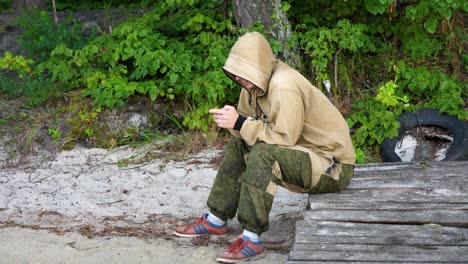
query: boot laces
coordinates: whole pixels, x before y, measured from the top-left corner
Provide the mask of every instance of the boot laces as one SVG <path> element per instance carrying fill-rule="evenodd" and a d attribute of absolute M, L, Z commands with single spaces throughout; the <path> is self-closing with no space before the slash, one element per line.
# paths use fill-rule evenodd
<path fill-rule="evenodd" d="M 201 217 L 197 217 L 194 222 L 186 226 L 185 230 L 187 230 L 192 228 L 202 223 L 204 219 L 204 218 L 202 215 Z"/>
<path fill-rule="evenodd" d="M 241 251 L 244 248 L 247 241 L 242 239 L 243 238 L 238 238 L 235 242 L 234 241 L 228 249 L 227 252 L 232 253 L 237 253 Z"/>

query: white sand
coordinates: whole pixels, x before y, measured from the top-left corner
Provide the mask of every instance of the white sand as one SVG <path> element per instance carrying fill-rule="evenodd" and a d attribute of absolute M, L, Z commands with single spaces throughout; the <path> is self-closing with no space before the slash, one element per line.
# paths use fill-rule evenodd
<path fill-rule="evenodd" d="M 0 264 L 7 263 L 214 263 L 215 256 L 223 251 L 226 245 L 222 243 L 209 243 L 197 247 L 193 242 L 177 238 L 171 236 L 174 225 L 200 215 L 207 211 L 206 202 L 216 171 L 210 161 L 221 154 L 220 150 L 209 149 L 180 162 L 175 162 L 164 158 L 152 160 L 142 164 L 119 167 L 118 162 L 138 154 L 142 150 L 125 148 L 114 150 L 76 148 L 59 154 L 55 159 L 28 167 L 0 169 Z M 287 234 L 281 232 L 282 224 L 289 215 L 299 216 L 306 206 L 307 196 L 280 189 L 275 200 L 271 216 L 272 228 L 262 236 L 267 244 L 285 243 L 294 227 L 288 222 Z M 77 233 L 85 225 L 96 231 L 111 227 L 120 227 L 141 228 L 161 234 L 163 238 L 149 234 L 137 237 L 103 235 L 89 239 Z M 257 263 L 286 263 L 287 255 L 279 254 L 269 250 L 266 259 Z M 229 239 L 234 238 L 240 230 L 235 219 L 230 224 L 234 229 Z M 47 228 L 67 231 L 60 235 L 48 232 Z"/>

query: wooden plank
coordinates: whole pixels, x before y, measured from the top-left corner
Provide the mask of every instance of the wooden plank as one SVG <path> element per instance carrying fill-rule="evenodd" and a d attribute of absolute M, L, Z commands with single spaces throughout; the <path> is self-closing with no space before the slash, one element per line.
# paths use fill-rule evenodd
<path fill-rule="evenodd" d="M 341 221 L 351 222 L 370 223 L 415 224 L 429 224 L 431 223 L 450 226 L 468 227 L 468 211 L 464 210 L 453 211 L 447 210 L 416 210 L 412 211 L 396 210 L 316 210 L 312 211 L 308 211 L 304 213 L 304 218 L 314 220 Z"/>
<path fill-rule="evenodd" d="M 379 201 L 375 201 L 369 202 L 369 198 L 365 199 L 361 198 L 362 199 L 355 199 L 352 201 L 344 201 L 341 199 L 332 202 L 322 201 L 315 201 L 311 202 L 310 207 L 311 210 L 323 210 L 327 209 L 332 210 L 398 210 L 403 211 L 426 210 L 468 210 L 468 203 L 440 203 L 424 202 L 412 203 Z"/>
<path fill-rule="evenodd" d="M 305 219 L 297 221 L 296 226 L 302 228 L 306 227 L 312 229 L 319 230 L 323 229 L 328 230 L 329 234 L 337 234 L 332 230 L 344 230 L 347 232 L 366 232 L 370 230 L 376 230 L 379 232 L 383 232 L 390 231 L 394 234 L 408 235 L 415 234 L 427 236 L 443 235 L 444 236 L 463 236 L 459 240 L 468 243 L 468 228 L 449 227 L 431 224 L 429 225 L 408 225 L 368 223 L 338 222 L 340 221 L 326 221 Z M 440 245 L 446 245 L 445 243 Z"/>
<path fill-rule="evenodd" d="M 395 264 L 395 262 L 368 262 L 350 261 L 332 261 L 328 260 L 326 261 L 314 261 L 300 260 L 292 259 L 287 262 L 287 264 L 325 264 L 323 263 L 330 264 L 368 264 L 372 263 L 385 264 Z"/>
<path fill-rule="evenodd" d="M 450 189 L 468 191 L 468 161 L 460 162 L 449 162 L 431 163 L 423 165 L 420 163 L 401 163 L 395 164 L 391 163 L 375 164 L 356 166 L 355 170 L 355 174 L 348 189 L 377 188 L 433 188 L 450 187 Z"/>
<path fill-rule="evenodd" d="M 451 170 L 443 171 L 443 172 L 436 170 L 415 170 L 393 171 L 374 171 L 360 172 L 355 170 L 354 175 L 364 179 L 379 178 L 384 179 L 389 177 L 394 178 L 408 179 L 410 176 L 417 179 L 439 179 L 443 177 L 447 177 L 449 179 L 462 179 L 466 176 L 466 172 L 462 174 L 458 169 L 457 171 Z"/>
<path fill-rule="evenodd" d="M 468 176 L 459 176 L 453 177 L 445 176 L 443 177 L 439 176 L 435 176 L 432 178 L 418 178 L 412 175 L 404 175 L 404 177 L 396 177 L 396 174 L 392 177 L 385 175 L 380 175 L 377 177 L 364 179 L 364 178 L 356 176 L 352 179 L 350 184 L 347 189 L 355 190 L 356 189 L 378 189 L 401 188 L 415 188 L 419 189 L 430 188 L 439 188 L 468 191 Z"/>
<path fill-rule="evenodd" d="M 462 181 L 467 174 L 459 171 L 451 170 L 443 171 L 443 172 L 436 170 L 407 170 L 403 171 L 373 171 L 363 172 L 355 171 L 354 174 L 360 178 L 366 179 L 379 178 L 384 179 L 389 177 L 396 178 L 407 179 L 411 178 L 422 179 L 439 179 L 443 177 L 447 177 L 449 179 L 462 179 Z"/>
<path fill-rule="evenodd" d="M 458 190 L 442 189 L 431 189 L 399 188 L 394 189 L 372 189 L 352 190 L 348 189 L 338 193 L 322 194 L 311 195 L 310 199 L 312 203 L 320 201 L 346 201 L 350 202 L 367 200 L 369 202 L 398 202 L 405 203 L 405 202 L 414 203 L 423 202 L 464 204 L 468 203 L 468 192 Z"/>
<path fill-rule="evenodd" d="M 466 248 L 468 245 L 464 242 L 457 241 L 460 236 L 448 237 L 444 236 L 436 237 L 420 237 L 384 236 L 326 236 L 315 235 L 304 230 L 298 232 L 296 235 L 295 244 L 364 244 L 387 245 L 401 245 L 436 246 L 440 246 L 442 240 L 443 241 L 447 242 L 449 246 L 462 246 Z"/>
<path fill-rule="evenodd" d="M 296 228 L 296 240 L 290 254 L 289 263 L 301 263 L 358 262 L 394 262 L 407 263 L 411 262 L 418 263 L 468 263 L 468 229 L 462 228 L 435 226 L 396 225 L 349 223 L 327 221 L 302 220 L 298 222 Z"/>
<path fill-rule="evenodd" d="M 335 261 L 351 261 L 374 262 L 386 261 L 391 260 L 395 262 L 406 263 L 410 262 L 413 263 L 467 263 L 468 259 L 466 256 L 466 252 L 461 254 L 443 253 L 432 252 L 428 251 L 412 252 L 388 251 L 333 251 L 313 251 L 312 255 L 310 251 L 293 251 L 290 260 L 298 259 L 299 260 L 326 261 L 330 260 Z"/>
<path fill-rule="evenodd" d="M 356 166 L 355 175 L 349 187 L 340 193 L 311 195 L 311 210 L 304 212 L 304 221 L 298 221 L 296 225 L 296 238 L 288 263 L 337 263 L 468 263 L 468 209 L 468 161 L 457 161 L 453 162 L 424 162 L 369 164 Z M 440 225 L 425 225 L 431 223 Z"/>
<path fill-rule="evenodd" d="M 399 252 L 422 253 L 430 255 L 447 255 L 445 254 L 459 255 L 458 259 L 464 259 L 468 264 L 468 248 L 465 246 L 436 246 L 414 245 L 406 246 L 408 245 L 380 245 L 358 244 L 310 244 L 296 243 L 293 248 L 293 252 L 322 251 L 335 251 L 358 252 Z"/>
<path fill-rule="evenodd" d="M 428 172 L 426 171 L 449 172 L 455 172 L 463 175 L 468 167 L 468 161 L 459 161 L 455 162 L 444 162 L 414 163 L 410 162 L 404 163 L 384 163 L 356 165 L 354 167 L 354 172 L 361 174 L 379 172 L 377 173 L 394 172 L 398 172 L 403 171 L 407 172 L 411 171 Z"/>
<path fill-rule="evenodd" d="M 393 171 L 416 170 L 428 170 L 428 169 L 442 172 L 447 170 L 461 172 L 462 175 L 467 173 L 468 165 L 468 161 L 449 161 L 437 162 L 426 161 L 422 162 L 401 162 L 379 163 L 374 163 L 366 164 L 358 165 L 360 164 L 355 165 L 355 172 L 361 172 L 372 171 L 370 172 L 379 171 Z"/>
<path fill-rule="evenodd" d="M 423 226 L 417 225 L 400 225 L 353 223 L 348 223 L 329 221 L 302 220 L 296 223 L 296 243 L 334 243 L 345 244 L 349 241 L 361 242 L 367 244 L 390 245 L 404 245 L 447 246 L 468 246 L 468 229 L 464 228 L 447 227 L 432 225 L 427 225 Z"/>
<path fill-rule="evenodd" d="M 468 190 L 468 176 L 452 175 L 447 174 L 442 176 L 440 175 L 422 175 L 414 174 L 414 175 L 406 173 L 404 174 L 400 172 L 392 175 L 367 175 L 367 177 L 356 174 L 347 189 L 357 189 L 376 188 L 380 189 L 391 188 L 416 188 L 420 189 L 427 188 L 441 188 L 457 190 Z"/>
<path fill-rule="evenodd" d="M 408 210 L 425 209 L 439 209 L 464 210 L 468 210 L 468 192 L 453 190 L 442 189 L 430 190 L 424 190 L 405 188 L 397 189 L 367 190 L 345 190 L 338 194 L 326 194 L 312 195 L 310 198 L 310 205 L 311 209 L 377 209 L 383 210 L 392 209 Z"/>

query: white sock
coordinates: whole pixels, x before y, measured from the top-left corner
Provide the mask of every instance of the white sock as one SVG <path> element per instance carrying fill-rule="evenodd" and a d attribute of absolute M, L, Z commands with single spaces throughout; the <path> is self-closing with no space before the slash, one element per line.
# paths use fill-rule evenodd
<path fill-rule="evenodd" d="M 245 229 L 244 228 L 242 235 L 246 237 L 250 240 L 255 243 L 258 242 L 260 242 L 260 238 L 258 234 L 252 232 Z"/>
<path fill-rule="evenodd" d="M 206 220 L 213 224 L 217 226 L 223 226 L 226 222 L 216 216 L 211 213 L 210 212 L 206 218 Z"/>

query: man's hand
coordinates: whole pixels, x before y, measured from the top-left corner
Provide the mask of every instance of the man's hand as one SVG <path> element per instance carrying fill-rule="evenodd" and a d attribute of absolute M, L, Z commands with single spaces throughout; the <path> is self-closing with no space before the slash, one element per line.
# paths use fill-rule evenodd
<path fill-rule="evenodd" d="M 222 108 L 220 109 L 211 109 L 210 108 L 209 113 L 213 114 L 214 118 L 215 121 L 218 126 L 222 128 L 230 129 L 234 128 L 234 126 L 239 116 L 234 106 L 226 105 Z"/>

